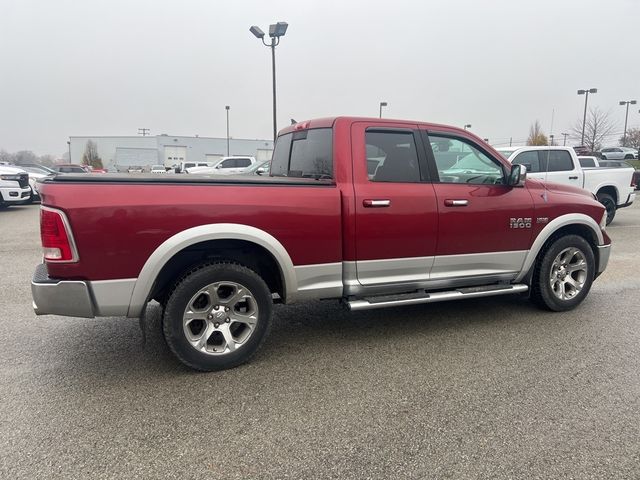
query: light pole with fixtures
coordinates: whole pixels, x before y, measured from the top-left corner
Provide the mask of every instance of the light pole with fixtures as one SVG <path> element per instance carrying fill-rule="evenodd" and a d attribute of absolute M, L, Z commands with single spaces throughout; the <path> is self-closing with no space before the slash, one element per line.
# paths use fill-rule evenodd
<path fill-rule="evenodd" d="M 388 103 L 386 102 L 380 102 L 379 105 L 379 118 L 382 118 L 382 108 L 388 106 Z"/>
<path fill-rule="evenodd" d="M 71 156 L 71 142 L 69 141 L 67 141 L 69 154 L 69 163 L 72 163 Z"/>
<path fill-rule="evenodd" d="M 468 130 L 467 129 L 472 127 L 472 125 L 470 124 L 465 124 L 464 126 L 464 130 Z"/>
<path fill-rule="evenodd" d="M 250 27 L 250 31 L 255 37 L 260 39 L 265 46 L 271 48 L 272 60 L 272 77 L 273 99 L 273 138 L 275 142 L 277 134 L 276 102 L 276 78 L 275 55 L 275 48 L 280 42 L 280 37 L 284 36 L 288 27 L 287 22 L 278 22 L 269 26 L 269 36 L 271 39 L 269 44 L 264 41 L 265 34 L 259 27 L 255 26 Z"/>
<path fill-rule="evenodd" d="M 628 101 L 621 101 L 620 100 L 619 105 L 626 105 L 626 109 L 625 122 L 623 138 L 623 147 L 626 146 L 626 139 L 627 123 L 628 119 L 629 105 L 634 105 L 638 102 L 635 100 L 630 100 Z"/>
<path fill-rule="evenodd" d="M 229 141 L 229 115 L 230 107 L 228 104 L 226 107 L 225 105 L 226 115 L 226 130 L 227 150 L 227 156 L 231 155 L 230 154 Z"/>
<path fill-rule="evenodd" d="M 585 102 L 583 119 L 582 132 L 581 142 L 581 146 L 584 145 L 585 128 L 586 122 L 587 106 L 589 93 L 597 93 L 597 88 L 589 88 L 591 89 L 578 90 L 577 93 L 579 95 L 585 95 Z"/>

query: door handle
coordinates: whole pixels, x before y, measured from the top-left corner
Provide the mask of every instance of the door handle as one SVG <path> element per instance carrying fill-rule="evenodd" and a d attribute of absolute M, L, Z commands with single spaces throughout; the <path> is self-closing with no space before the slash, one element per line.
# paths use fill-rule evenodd
<path fill-rule="evenodd" d="M 362 201 L 365 208 L 381 208 L 388 207 L 391 205 L 391 201 L 387 199 L 366 199 Z"/>
<path fill-rule="evenodd" d="M 460 207 L 469 205 L 469 201 L 465 199 L 446 199 L 444 202 L 445 206 Z"/>
<path fill-rule="evenodd" d="M 572 180 L 577 180 L 578 178 L 578 176 L 569 176 L 569 179 Z"/>

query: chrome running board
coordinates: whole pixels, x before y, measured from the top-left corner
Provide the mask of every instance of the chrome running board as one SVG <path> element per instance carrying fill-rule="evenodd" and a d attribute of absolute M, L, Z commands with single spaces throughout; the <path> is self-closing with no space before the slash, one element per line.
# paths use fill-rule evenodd
<path fill-rule="evenodd" d="M 368 297 L 345 301 L 349 310 L 354 311 L 377 309 L 393 306 L 400 306 L 431 303 L 460 299 L 484 297 L 520 293 L 528 291 L 529 287 L 524 284 L 515 284 L 513 285 L 492 285 L 463 288 L 459 288 L 455 290 L 430 293 L 423 292 L 416 292 L 404 294 L 377 296 Z"/>

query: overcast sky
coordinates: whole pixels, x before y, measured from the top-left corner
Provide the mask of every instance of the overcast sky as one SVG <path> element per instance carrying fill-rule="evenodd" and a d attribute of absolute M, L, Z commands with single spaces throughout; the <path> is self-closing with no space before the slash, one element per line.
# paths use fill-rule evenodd
<path fill-rule="evenodd" d="M 140 127 L 150 128 L 152 134 L 225 136 L 225 105 L 231 105 L 231 136 L 239 138 L 271 138 L 271 86 L 269 50 L 247 31 L 253 23 L 267 30 L 269 24 L 285 20 L 290 26 L 277 51 L 279 129 L 287 125 L 291 117 L 299 120 L 332 115 L 378 116 L 379 101 L 388 101 L 384 116 L 461 125 L 470 123 L 474 132 L 497 144 L 526 138 L 530 124 L 538 118 L 547 134 L 555 111 L 553 131 L 558 139 L 582 114 L 584 97 L 576 95 L 576 89 L 596 87 L 599 92 L 589 98 L 590 104 L 610 111 L 622 133 L 625 109 L 617 101 L 640 98 L 640 0 L 554 0 L 342 1 L 85 0 L 0 0 L 0 150 L 61 154 L 70 135 L 135 135 Z M 640 126 L 638 104 L 629 113 L 629 126 Z"/>

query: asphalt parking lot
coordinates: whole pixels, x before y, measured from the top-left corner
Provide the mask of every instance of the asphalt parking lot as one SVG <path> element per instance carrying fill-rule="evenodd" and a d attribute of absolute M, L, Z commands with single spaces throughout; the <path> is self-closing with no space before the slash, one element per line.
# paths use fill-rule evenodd
<path fill-rule="evenodd" d="M 640 201 L 620 212 L 608 231 L 615 244 L 608 270 L 597 280 L 587 300 L 575 311 L 557 314 L 539 311 L 520 297 L 502 297 L 349 314 L 333 301 L 275 308 L 275 325 L 264 347 L 251 363 L 229 371 L 207 374 L 191 372 L 171 357 L 158 328 L 159 309 L 151 306 L 147 321 L 150 335 L 143 346 L 138 323 L 126 318 L 84 319 L 34 316 L 31 309 L 30 277 L 39 259 L 38 206 L 12 207 L 0 213 L 0 367 L 0 478 L 31 478 L 491 478 L 640 478 Z"/>

